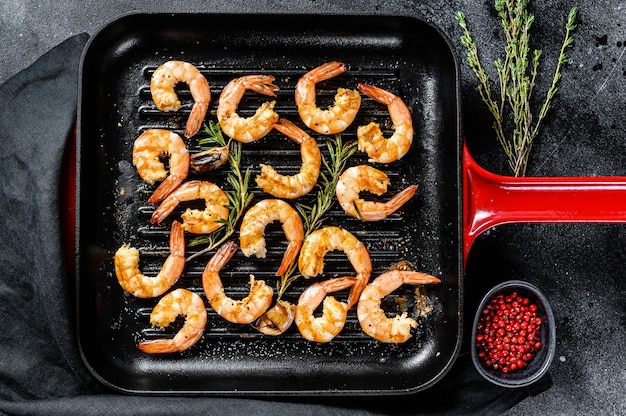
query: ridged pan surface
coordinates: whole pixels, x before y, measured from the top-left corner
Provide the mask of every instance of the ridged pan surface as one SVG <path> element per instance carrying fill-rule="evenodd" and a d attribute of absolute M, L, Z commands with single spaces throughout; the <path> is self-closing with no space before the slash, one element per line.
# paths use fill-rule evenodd
<path fill-rule="evenodd" d="M 128 15 L 107 25 L 91 39 L 82 61 L 78 119 L 77 224 L 77 268 L 78 336 L 85 363 L 102 382 L 117 390 L 136 394 L 337 395 L 406 393 L 422 390 L 436 383 L 453 364 L 461 344 L 463 286 L 460 191 L 460 124 L 457 64 L 448 44 L 437 29 L 416 18 L 387 16 L 185 15 Z M 141 180 L 132 162 L 133 141 L 148 128 L 167 128 L 182 135 L 192 101 L 186 85 L 176 87 L 185 107 L 174 114 L 156 110 L 149 88 L 151 74 L 161 63 L 175 58 L 195 64 L 209 81 L 213 97 L 206 120 L 215 120 L 219 92 L 233 77 L 258 73 L 274 75 L 279 87 L 276 112 L 302 126 L 293 100 L 295 83 L 302 74 L 326 61 L 344 61 L 349 71 L 319 85 L 319 103 L 329 105 L 338 86 L 356 88 L 358 81 L 377 85 L 402 97 L 412 112 L 415 136 L 410 152 L 401 160 L 385 165 L 369 163 L 366 155 L 358 150 L 347 165 L 370 164 L 386 172 L 392 180 L 387 198 L 410 184 L 418 184 L 417 193 L 403 208 L 384 221 L 368 223 L 346 215 L 337 203 L 329 212 L 324 224 L 341 226 L 356 235 L 370 251 L 374 277 L 403 259 L 419 270 L 439 277 L 443 283 L 420 288 L 432 308 L 407 342 L 397 345 L 378 342 L 362 332 L 353 307 L 342 332 L 328 344 L 313 343 L 302 338 L 294 324 L 281 336 L 265 336 L 248 325 L 228 324 L 207 305 L 200 277 L 210 255 L 188 261 L 182 276 L 172 289 L 182 287 L 200 294 L 207 306 L 208 322 L 202 339 L 186 352 L 151 356 L 137 349 L 138 341 L 173 335 L 182 323 L 181 319 L 165 330 L 151 328 L 149 314 L 160 298 L 138 299 L 124 292 L 116 280 L 113 260 L 115 251 L 125 242 L 141 250 L 140 266 L 145 275 L 156 275 L 167 255 L 170 223 L 179 216 L 184 204 L 159 226 L 149 222 L 155 207 L 147 202 L 154 188 Z M 239 250 L 222 272 L 226 293 L 236 299 L 245 296 L 250 273 L 273 286 L 286 241 L 277 222 L 267 229 L 268 255 L 266 259 L 246 258 Z M 299 147 L 275 131 L 259 141 L 244 145 L 242 167 L 251 169 L 253 179 L 264 162 L 285 174 L 294 174 L 300 167 Z M 296 280 L 284 297 L 293 302 L 310 283 L 330 277 L 355 274 L 344 254 L 336 250 L 327 255 L 324 276 Z M 344 142 L 356 139 L 356 127 L 372 120 L 379 122 L 388 136 L 392 131 L 386 107 L 365 97 L 356 120 L 342 135 Z M 415 287 L 404 287 L 384 300 L 385 308 L 416 314 Z M 226 180 L 227 168 L 203 174 L 191 172 L 188 179 L 206 179 L 230 190 Z M 265 98 L 249 92 L 239 108 L 242 115 L 250 115 Z M 266 197 L 252 179 L 253 203 Z M 326 138 L 307 129 L 317 140 L 327 158 Z M 199 135 L 186 141 L 190 152 L 197 152 Z M 296 201 L 308 205 L 314 203 L 314 191 Z M 345 301 L 345 291 L 336 295 Z M 189 248 L 187 256 L 199 249 Z"/>

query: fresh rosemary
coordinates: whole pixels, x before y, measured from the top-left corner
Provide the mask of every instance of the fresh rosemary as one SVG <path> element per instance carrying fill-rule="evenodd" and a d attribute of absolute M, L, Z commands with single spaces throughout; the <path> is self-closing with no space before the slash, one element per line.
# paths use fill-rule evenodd
<path fill-rule="evenodd" d="M 338 179 L 345 168 L 347 161 L 357 151 L 357 141 L 352 141 L 344 144 L 340 135 L 335 135 L 334 140 L 327 140 L 327 147 L 330 161 L 323 157 L 322 162 L 325 168 L 320 173 L 320 183 L 315 202 L 311 207 L 297 202 L 295 206 L 303 219 L 305 231 L 305 238 L 313 232 L 320 228 L 326 218 L 325 215 L 334 203 L 335 192 Z M 277 291 L 279 300 L 291 284 L 300 277 L 300 274 L 296 274 L 297 264 L 296 260 L 285 273 L 281 277 L 278 283 Z"/>
<path fill-rule="evenodd" d="M 190 260 L 211 251 L 219 246 L 229 238 L 235 231 L 235 227 L 247 207 L 251 202 L 253 198 L 253 194 L 248 191 L 251 172 L 249 168 L 242 175 L 241 168 L 241 157 L 242 147 L 241 143 L 230 140 L 227 143 L 218 124 L 210 120 L 208 125 L 205 125 L 204 129 L 207 136 L 199 140 L 199 146 L 229 146 L 229 154 L 228 161 L 231 170 L 227 176 L 227 180 L 232 189 L 226 192 L 229 200 L 229 217 L 225 220 L 220 220 L 224 225 L 217 230 L 210 234 L 192 239 L 189 244 L 190 247 L 202 245 L 206 245 L 206 247 L 186 259 Z"/>
<path fill-rule="evenodd" d="M 561 70 L 563 65 L 567 63 L 566 48 L 571 47 L 573 43 L 572 33 L 576 27 L 577 8 L 573 7 L 568 14 L 565 37 L 561 47 L 557 65 L 544 101 L 535 120 L 531 111 L 531 99 L 537 76 L 541 50 L 533 50 L 529 69 L 530 39 L 530 31 L 535 16 L 526 10 L 530 0 L 495 0 L 495 8 L 500 18 L 506 41 L 504 62 L 500 59 L 493 61 L 499 80 L 498 86 L 500 91 L 499 99 L 494 99 L 491 89 L 491 81 L 479 59 L 476 45 L 468 28 L 464 13 L 457 11 L 456 18 L 464 33 L 460 38 L 461 43 L 467 50 L 467 62 L 479 81 L 477 88 L 481 98 L 494 118 L 493 128 L 499 142 L 508 158 L 509 165 L 515 176 L 525 176 L 532 143 L 537 136 L 541 124 L 551 107 L 554 98 L 558 90 L 557 85 L 562 76 Z M 505 107 L 508 103 L 513 132 L 508 138 L 505 131 L 509 129 L 505 115 Z"/>

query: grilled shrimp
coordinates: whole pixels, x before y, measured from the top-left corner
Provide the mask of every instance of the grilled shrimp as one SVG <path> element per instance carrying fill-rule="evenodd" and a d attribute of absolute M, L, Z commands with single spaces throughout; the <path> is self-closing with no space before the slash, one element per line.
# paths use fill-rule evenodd
<path fill-rule="evenodd" d="M 366 190 L 380 196 L 385 193 L 390 182 L 388 176 L 383 172 L 377 169 L 367 165 L 358 165 L 346 169 L 339 177 L 336 187 L 336 193 L 338 201 L 346 213 L 354 217 L 359 218 L 365 221 L 376 221 L 383 220 L 397 210 L 413 196 L 417 188 L 417 185 L 411 185 L 395 195 L 388 201 L 384 203 L 364 200 L 359 198 L 359 193 Z"/>
<path fill-rule="evenodd" d="M 158 181 L 162 181 L 148 201 L 152 203 L 159 202 L 180 185 L 187 176 L 190 164 L 190 156 L 183 140 L 179 135 L 164 129 L 148 129 L 137 138 L 134 143 L 132 157 L 133 163 L 136 167 L 139 175 L 146 182 L 151 185 Z M 164 155 L 169 156 L 169 176 L 160 158 Z"/>
<path fill-rule="evenodd" d="M 339 277 L 315 283 L 308 287 L 301 295 L 296 307 L 295 322 L 302 336 L 308 340 L 321 343 L 330 342 L 334 337 L 338 335 L 345 325 L 347 314 L 349 307 L 347 303 L 340 302 L 331 296 L 326 296 L 330 293 L 345 289 L 353 286 L 356 281 L 355 277 Z M 314 312 L 323 300 L 323 312 L 321 317 L 314 317 Z"/>
<path fill-rule="evenodd" d="M 355 119 L 361 104 L 361 97 L 358 91 L 344 88 L 339 88 L 335 97 L 334 105 L 325 110 L 320 109 L 316 104 L 316 83 L 326 80 L 344 73 L 347 69 L 343 63 L 334 61 L 326 63 L 310 71 L 300 78 L 295 89 L 295 101 L 301 118 L 305 125 L 320 134 L 335 134 L 344 131 Z"/>
<path fill-rule="evenodd" d="M 204 292 L 212 308 L 222 317 L 230 322 L 242 324 L 247 324 L 251 323 L 262 315 L 271 306 L 273 295 L 273 289 L 266 285 L 264 281 L 256 280 L 253 275 L 250 275 L 250 294 L 242 300 L 233 300 L 225 295 L 219 272 L 228 262 L 237 250 L 237 244 L 233 241 L 229 241 L 220 247 L 207 264 L 202 275 L 202 281 Z"/>
<path fill-rule="evenodd" d="M 368 251 L 364 244 L 348 231 L 335 226 L 329 226 L 318 229 L 305 238 L 301 250 L 298 262 L 298 266 L 301 274 L 306 278 L 313 277 L 322 273 L 324 268 L 324 257 L 328 251 L 340 250 L 345 253 L 356 272 L 356 282 L 352 287 L 348 299 L 348 308 L 352 307 L 358 300 L 363 289 L 368 283 L 372 269 L 371 259 Z"/>
<path fill-rule="evenodd" d="M 116 251 L 114 258 L 114 263 L 117 280 L 123 289 L 134 296 L 141 298 L 147 298 L 160 296 L 176 283 L 182 274 L 185 263 L 185 249 L 184 232 L 180 223 L 174 220 L 171 228 L 169 246 L 170 244 L 170 253 L 156 277 L 145 276 L 139 269 L 139 251 L 135 248 L 125 244 Z"/>
<path fill-rule="evenodd" d="M 178 187 L 175 191 L 168 195 L 155 211 L 151 218 L 151 222 L 160 224 L 178 205 L 181 202 L 201 199 L 205 199 L 205 209 L 203 210 L 189 208 L 180 216 L 183 220 L 183 229 L 191 233 L 200 234 L 208 234 L 220 228 L 223 224 L 221 221 L 227 219 L 229 214 L 229 210 L 228 206 L 229 202 L 227 195 L 221 188 L 214 184 L 206 181 L 194 180 L 185 183 Z"/>
<path fill-rule="evenodd" d="M 358 148 L 370 157 L 370 162 L 389 163 L 402 158 L 410 149 L 413 139 L 414 132 L 410 110 L 401 98 L 389 92 L 378 87 L 365 84 L 359 84 L 358 89 L 366 95 L 382 104 L 386 104 L 393 124 L 394 133 L 388 138 L 384 137 L 378 124 L 374 122 L 368 124 L 357 128 Z"/>
<path fill-rule="evenodd" d="M 284 255 L 282 262 L 276 274 L 278 276 L 282 276 L 296 259 L 304 238 L 304 229 L 301 217 L 295 209 L 285 201 L 278 199 L 266 199 L 258 202 L 247 211 L 242 221 L 240 229 L 240 245 L 243 253 L 248 257 L 255 254 L 257 258 L 265 258 L 266 254 L 266 243 L 264 237 L 264 231 L 267 225 L 275 221 L 281 221 L 283 231 L 289 243 Z"/>
<path fill-rule="evenodd" d="M 196 67 L 189 63 L 175 60 L 166 62 L 157 68 L 153 74 L 151 79 L 150 88 L 153 100 L 157 108 L 162 111 L 178 111 L 182 105 L 176 94 L 174 87 L 181 82 L 188 84 L 194 103 L 190 115 L 186 124 L 185 135 L 188 138 L 196 134 L 199 130 L 203 122 L 207 112 L 210 101 L 210 88 L 206 79 Z"/>
<path fill-rule="evenodd" d="M 311 191 L 317 182 L 320 173 L 321 161 L 321 153 L 316 140 L 291 122 L 281 118 L 278 123 L 274 125 L 275 129 L 281 132 L 301 146 L 301 151 L 302 165 L 299 173 L 291 176 L 285 176 L 278 173 L 269 165 L 261 164 L 261 174 L 256 177 L 256 182 L 261 189 L 274 196 L 280 198 L 294 199 L 304 195 Z"/>
<path fill-rule="evenodd" d="M 152 326 L 165 327 L 176 320 L 177 316 L 185 316 L 185 322 L 182 327 L 173 338 L 167 338 L 141 341 L 137 347 L 143 351 L 150 354 L 179 352 L 186 350 L 195 344 L 201 337 L 204 331 L 207 320 L 207 311 L 204 303 L 199 295 L 186 289 L 179 288 L 165 295 L 157 304 L 151 313 L 150 318 L 150 322 Z"/>
<path fill-rule="evenodd" d="M 365 333 L 379 341 L 389 343 L 404 343 L 411 337 L 411 329 L 418 326 L 417 322 L 405 313 L 389 318 L 381 307 L 381 300 L 404 284 L 418 285 L 439 283 L 440 279 L 421 272 L 398 270 L 392 270 L 381 274 L 365 287 L 360 297 L 357 307 L 357 316 L 362 328 Z"/>
<path fill-rule="evenodd" d="M 240 117 L 237 113 L 237 108 L 246 90 L 250 89 L 258 93 L 272 97 L 276 97 L 275 91 L 280 88 L 272 84 L 275 78 L 270 75 L 248 75 L 231 80 L 225 87 L 220 96 L 217 111 L 217 117 L 221 128 L 224 133 L 230 137 L 242 143 L 248 143 L 258 140 L 266 135 L 270 131 L 280 116 L 273 110 L 276 101 L 266 102 L 261 105 L 253 116 L 246 118 Z"/>

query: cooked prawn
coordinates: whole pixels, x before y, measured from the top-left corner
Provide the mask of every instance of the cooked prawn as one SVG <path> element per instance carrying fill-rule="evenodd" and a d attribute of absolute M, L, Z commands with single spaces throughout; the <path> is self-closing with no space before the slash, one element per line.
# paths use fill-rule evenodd
<path fill-rule="evenodd" d="M 367 201 L 359 198 L 360 191 L 368 191 L 380 196 L 385 193 L 390 182 L 388 176 L 382 171 L 367 165 L 358 165 L 346 169 L 339 177 L 336 187 L 336 193 L 338 201 L 346 213 L 354 217 L 359 218 L 365 221 L 378 221 L 386 218 L 397 210 L 413 196 L 417 188 L 417 185 L 411 185 L 395 195 L 388 201 L 384 203 L 372 201 Z"/>
<path fill-rule="evenodd" d="M 361 97 L 358 91 L 345 88 L 338 88 L 333 106 L 325 110 L 320 109 L 316 103 L 316 83 L 326 80 L 344 73 L 347 69 L 343 63 L 334 61 L 323 64 L 307 73 L 300 78 L 295 89 L 295 101 L 301 118 L 305 125 L 320 134 L 335 134 L 344 131 L 355 119 L 361 104 Z"/>
<path fill-rule="evenodd" d="M 205 210 L 187 208 L 181 216 L 183 220 L 183 229 L 191 233 L 200 234 L 208 234 L 218 229 L 223 225 L 222 221 L 227 219 L 229 214 L 229 210 L 228 206 L 229 202 L 227 195 L 219 186 L 207 181 L 194 180 L 184 183 L 169 195 L 168 195 L 154 212 L 151 218 L 151 222 L 159 224 L 177 207 L 180 202 L 197 200 L 200 199 L 205 199 Z"/>
<path fill-rule="evenodd" d="M 404 343 L 411 337 L 411 328 L 416 328 L 419 324 L 405 313 L 389 318 L 381 307 L 381 300 L 404 284 L 418 285 L 439 283 L 440 279 L 421 272 L 398 270 L 391 270 L 380 275 L 367 285 L 360 297 L 357 308 L 357 314 L 361 327 L 365 333 L 379 341 L 389 343 Z"/>
<path fill-rule="evenodd" d="M 255 321 L 252 326 L 260 332 L 266 335 L 276 336 L 285 332 L 292 325 L 295 315 L 296 305 L 284 300 L 278 300 L 274 306 L 270 308 Z"/>
<path fill-rule="evenodd" d="M 242 300 L 235 300 L 226 296 L 224 292 L 224 288 L 219 275 L 220 270 L 227 264 L 237 250 L 237 244 L 233 241 L 229 241 L 220 247 L 207 264 L 202 275 L 202 281 L 204 292 L 213 309 L 222 317 L 230 322 L 244 324 L 249 324 L 261 316 L 271 306 L 273 295 L 273 289 L 260 280 L 255 280 L 254 276 L 250 274 L 250 294 Z"/>
<path fill-rule="evenodd" d="M 177 134 L 164 129 L 148 129 L 135 140 L 133 148 L 132 159 L 141 178 L 152 186 L 156 182 L 162 181 L 148 201 L 153 204 L 162 200 L 178 186 L 187 176 L 190 164 L 190 155 L 182 138 Z M 162 155 L 169 156 L 169 175 L 160 159 Z"/>
<path fill-rule="evenodd" d="M 308 340 L 321 343 L 330 342 L 334 337 L 338 335 L 345 325 L 347 314 L 349 307 L 347 303 L 340 302 L 332 296 L 326 296 L 330 293 L 345 289 L 353 286 L 356 281 L 355 277 L 339 277 L 315 283 L 308 287 L 301 295 L 296 307 L 295 322 L 302 336 Z M 315 309 L 323 302 L 323 309 L 322 316 L 318 317 L 313 316 Z"/>
<path fill-rule="evenodd" d="M 152 354 L 161 353 L 170 353 L 184 351 L 194 345 L 201 337 L 204 331 L 207 320 L 207 313 L 205 305 L 203 301 L 199 295 L 186 289 L 179 288 L 165 295 L 157 304 L 151 313 L 150 318 L 150 322 L 152 326 L 165 327 L 176 320 L 177 316 L 185 316 L 185 322 L 182 327 L 173 338 L 167 338 L 141 341 L 137 347 L 144 352 Z"/>
<path fill-rule="evenodd" d="M 282 276 L 296 259 L 304 238 L 304 228 L 301 217 L 295 209 L 285 201 L 278 199 L 266 199 L 260 201 L 251 207 L 246 213 L 242 221 L 240 229 L 240 245 L 243 252 L 247 257 L 254 255 L 258 258 L 265 258 L 267 251 L 264 236 L 264 231 L 267 225 L 275 221 L 281 221 L 283 231 L 289 243 L 284 255 L 282 262 L 276 274 L 278 276 Z"/>
<path fill-rule="evenodd" d="M 127 244 L 122 245 L 116 252 L 114 258 L 114 263 L 117 280 L 123 289 L 134 296 L 141 298 L 147 298 L 159 296 L 166 292 L 170 287 L 176 283 L 182 274 L 185 263 L 185 248 L 184 233 L 181 225 L 178 221 L 174 221 L 171 228 L 169 244 L 170 248 L 170 253 L 158 274 L 154 277 L 144 275 L 139 269 L 139 251 L 135 248 Z"/>
<path fill-rule="evenodd" d="M 237 113 L 237 107 L 245 92 L 249 89 L 264 95 L 275 97 L 275 91 L 280 88 L 273 84 L 274 77 L 270 75 L 248 75 L 231 80 L 223 90 L 220 96 L 217 111 L 217 117 L 222 131 L 231 138 L 243 143 L 248 143 L 258 140 L 267 134 L 280 116 L 274 111 L 275 101 L 265 102 L 259 107 L 254 115 L 248 118 L 240 117 Z"/>
<path fill-rule="evenodd" d="M 322 273 L 324 268 L 324 257 L 328 251 L 340 250 L 345 253 L 356 272 L 356 282 L 352 287 L 348 299 L 348 308 L 352 307 L 358 300 L 363 289 L 368 283 L 372 269 L 372 265 L 369 253 L 364 244 L 356 238 L 353 234 L 346 230 L 336 226 L 326 226 L 315 231 L 308 235 L 305 239 L 302 246 L 298 262 L 298 266 L 301 274 L 306 278 L 310 278 Z"/>
<path fill-rule="evenodd" d="M 210 101 L 210 88 L 206 79 L 198 69 L 193 65 L 183 61 L 174 60 L 166 62 L 157 68 L 151 77 L 150 88 L 153 100 L 157 108 L 162 111 L 178 111 L 182 105 L 176 94 L 174 87 L 181 82 L 188 84 L 194 103 L 189 117 L 186 124 L 185 135 L 188 138 L 196 134 L 199 130 L 203 122 L 207 112 Z"/>
<path fill-rule="evenodd" d="M 357 128 L 358 148 L 369 156 L 371 162 L 390 163 L 403 157 L 410 149 L 413 139 L 414 132 L 410 110 L 401 98 L 389 92 L 378 87 L 365 84 L 359 84 L 358 89 L 371 98 L 387 106 L 389 114 L 393 123 L 393 128 L 394 132 L 391 137 L 385 138 L 378 124 L 374 122 L 368 124 Z"/>
<path fill-rule="evenodd" d="M 321 161 L 321 153 L 316 140 L 298 127 L 293 123 L 284 119 L 280 119 L 278 124 L 273 125 L 275 129 L 281 132 L 301 146 L 301 152 L 302 164 L 299 173 L 291 176 L 287 176 L 279 174 L 269 165 L 261 164 L 261 174 L 256 177 L 256 182 L 261 189 L 274 196 L 280 198 L 294 199 L 304 195 L 311 191 L 317 182 L 320 173 Z"/>

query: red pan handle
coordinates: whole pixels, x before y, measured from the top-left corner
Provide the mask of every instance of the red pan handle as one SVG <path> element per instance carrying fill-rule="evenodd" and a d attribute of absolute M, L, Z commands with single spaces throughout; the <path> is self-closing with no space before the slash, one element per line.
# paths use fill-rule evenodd
<path fill-rule="evenodd" d="M 590 222 L 613 223 L 626 223 L 626 177 L 513 177 L 494 174 L 480 167 L 471 156 L 465 143 L 463 149 L 464 256 L 466 262 L 470 248 L 477 236 L 488 229 L 497 225 L 516 222 L 541 223 Z"/>

